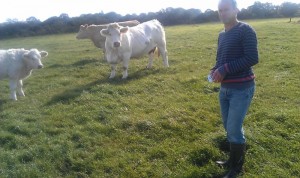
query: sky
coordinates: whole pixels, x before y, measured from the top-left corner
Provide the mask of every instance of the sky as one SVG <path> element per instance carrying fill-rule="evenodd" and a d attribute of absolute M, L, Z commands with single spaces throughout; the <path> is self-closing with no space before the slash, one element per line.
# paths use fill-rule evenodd
<path fill-rule="evenodd" d="M 25 21 L 29 17 L 34 17 L 42 21 L 54 16 L 58 16 L 63 13 L 69 14 L 69 17 L 75 17 L 79 16 L 83 14 L 87 14 L 115 12 L 121 15 L 131 14 L 135 14 L 139 15 L 140 13 L 157 12 L 168 7 L 189 9 L 192 8 L 199 9 L 203 12 L 208 9 L 217 10 L 218 0 L 37 0 L 3 0 L 7 3 L 2 2 L 0 8 L 0 24 L 8 20 L 6 19 L 16 19 L 19 21 Z M 295 3 L 299 3 L 299 0 L 237 0 L 238 5 L 239 9 L 246 8 L 249 6 L 253 5 L 255 1 L 259 1 L 263 3 L 269 2 L 275 5 L 279 5 L 286 1 Z"/>

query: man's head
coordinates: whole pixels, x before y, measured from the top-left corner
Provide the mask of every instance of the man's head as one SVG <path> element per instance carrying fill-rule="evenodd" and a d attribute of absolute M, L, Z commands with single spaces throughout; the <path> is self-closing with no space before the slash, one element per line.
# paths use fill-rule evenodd
<path fill-rule="evenodd" d="M 219 17 L 221 21 L 225 24 L 229 24 L 235 22 L 237 19 L 237 14 L 239 11 L 237 7 L 237 5 L 236 0 L 219 0 L 218 9 Z"/>

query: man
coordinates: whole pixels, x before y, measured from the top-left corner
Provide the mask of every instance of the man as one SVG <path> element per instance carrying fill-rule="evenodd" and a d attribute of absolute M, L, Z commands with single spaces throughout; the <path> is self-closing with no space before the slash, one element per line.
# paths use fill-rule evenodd
<path fill-rule="evenodd" d="M 216 60 L 216 64 L 211 70 L 210 74 L 214 83 L 215 82 L 221 84 L 219 95 L 219 99 L 223 124 L 227 135 L 227 139 L 230 145 L 230 155 L 228 161 L 217 161 L 218 164 L 229 168 L 229 170 L 225 176 L 226 177 L 236 177 L 242 170 L 245 154 L 245 139 L 243 127 L 242 125 L 251 102 L 255 89 L 255 84 L 254 80 L 255 76 L 251 67 L 258 63 L 258 55 L 256 34 L 252 27 L 247 24 L 237 20 L 237 15 L 238 11 L 236 0 L 220 0 L 218 6 L 219 17 L 225 28 L 219 35 L 218 42 L 218 47 Z"/>

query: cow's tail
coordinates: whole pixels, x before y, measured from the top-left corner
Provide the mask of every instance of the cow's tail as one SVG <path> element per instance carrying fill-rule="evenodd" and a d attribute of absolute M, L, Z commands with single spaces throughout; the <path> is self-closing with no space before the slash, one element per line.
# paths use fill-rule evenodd
<path fill-rule="evenodd" d="M 154 53 L 155 54 L 156 52 L 159 58 L 160 56 L 160 51 L 158 47 L 153 48 L 150 52 L 149 50 L 149 54 Z"/>
<path fill-rule="evenodd" d="M 155 47 L 155 49 L 154 53 L 157 53 L 158 59 L 160 56 L 160 51 L 158 47 Z"/>

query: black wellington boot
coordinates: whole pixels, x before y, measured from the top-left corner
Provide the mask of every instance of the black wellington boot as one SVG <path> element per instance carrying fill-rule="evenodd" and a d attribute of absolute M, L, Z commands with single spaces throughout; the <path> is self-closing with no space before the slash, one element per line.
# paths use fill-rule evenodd
<path fill-rule="evenodd" d="M 242 171 L 243 166 L 245 158 L 245 144 L 238 144 L 230 143 L 230 169 L 227 173 L 223 178 L 236 178 Z"/>

